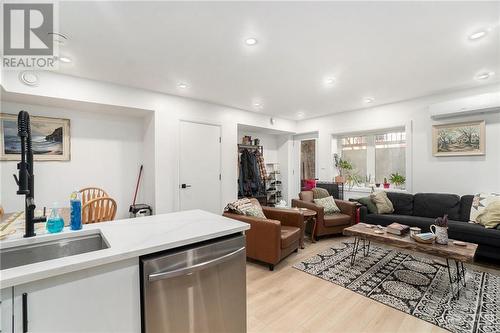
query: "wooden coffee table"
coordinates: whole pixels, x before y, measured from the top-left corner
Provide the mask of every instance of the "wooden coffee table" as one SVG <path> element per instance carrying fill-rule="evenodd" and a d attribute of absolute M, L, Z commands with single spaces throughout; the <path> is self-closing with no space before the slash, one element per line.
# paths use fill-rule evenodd
<path fill-rule="evenodd" d="M 352 255 L 351 256 L 351 265 L 354 265 L 359 247 L 360 243 L 363 242 L 363 255 L 367 256 L 369 253 L 370 242 L 372 241 L 405 249 L 437 256 L 445 259 L 452 293 L 455 294 L 454 288 L 454 284 L 457 284 L 456 290 L 457 299 L 460 295 L 460 284 L 466 285 L 465 278 L 465 270 L 464 263 L 468 263 L 472 262 L 478 245 L 473 243 L 465 243 L 465 247 L 453 244 L 453 240 L 449 240 L 448 245 L 418 243 L 407 234 L 400 236 L 385 232 L 385 228 L 380 228 L 376 226 L 369 227 L 363 223 L 360 223 L 344 229 L 343 234 L 355 237 Z M 450 267 L 454 260 L 456 268 L 456 275 L 454 279 Z M 380 230 L 382 233 L 375 232 Z"/>

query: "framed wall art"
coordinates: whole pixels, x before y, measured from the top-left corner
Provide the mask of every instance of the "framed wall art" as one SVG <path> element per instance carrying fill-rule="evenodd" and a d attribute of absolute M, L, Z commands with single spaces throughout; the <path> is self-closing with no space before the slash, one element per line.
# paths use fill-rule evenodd
<path fill-rule="evenodd" d="M 30 116 L 33 152 L 35 161 L 70 161 L 70 119 Z M 8 160 L 15 161 L 20 160 L 20 151 L 21 147 L 17 127 L 17 115 L 0 113 L 0 160 Z"/>
<path fill-rule="evenodd" d="M 432 133 L 433 155 L 436 156 L 457 156 L 480 155 L 485 155 L 485 121 L 474 121 L 472 122 L 455 123 L 438 125 L 433 125 Z"/>

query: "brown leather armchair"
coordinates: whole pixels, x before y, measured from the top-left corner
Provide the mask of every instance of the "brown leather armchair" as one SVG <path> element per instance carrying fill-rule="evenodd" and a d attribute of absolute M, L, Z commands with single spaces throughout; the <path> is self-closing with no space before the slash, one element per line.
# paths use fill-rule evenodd
<path fill-rule="evenodd" d="M 223 216 L 251 224 L 251 228 L 246 231 L 246 249 L 247 257 L 269 264 L 269 269 L 274 271 L 274 266 L 291 253 L 298 251 L 300 242 L 303 235 L 302 228 L 304 228 L 303 216 L 301 212 L 289 209 L 285 209 L 266 207 L 262 207 L 266 219 L 225 212 Z M 251 199 L 255 205 L 259 205 L 257 200 Z"/>
<path fill-rule="evenodd" d="M 324 215 L 324 208 L 315 204 L 313 200 L 313 191 L 302 191 L 299 195 L 299 199 L 292 199 L 292 207 L 297 207 L 310 209 L 316 211 L 316 225 L 315 234 L 311 236 L 315 239 L 318 236 L 333 234 L 341 234 L 344 229 L 356 223 L 356 203 L 337 199 L 334 201 L 342 212 L 331 215 Z"/>

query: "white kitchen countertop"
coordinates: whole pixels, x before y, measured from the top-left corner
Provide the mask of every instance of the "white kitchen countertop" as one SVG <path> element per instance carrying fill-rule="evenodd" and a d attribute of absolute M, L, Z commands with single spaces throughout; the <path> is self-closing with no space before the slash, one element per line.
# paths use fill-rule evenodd
<path fill-rule="evenodd" d="M 66 227 L 62 233 L 41 235 L 30 238 L 8 239 L 0 242 L 0 248 L 4 249 L 16 246 L 39 243 L 39 242 L 92 234 L 100 232 L 110 247 L 105 249 L 41 262 L 2 270 L 0 272 L 0 288 L 5 288 L 105 264 L 174 248 L 244 231 L 250 228 L 249 224 L 244 223 L 200 210 L 187 211 L 92 224 L 84 225 L 82 230 L 72 231 Z"/>

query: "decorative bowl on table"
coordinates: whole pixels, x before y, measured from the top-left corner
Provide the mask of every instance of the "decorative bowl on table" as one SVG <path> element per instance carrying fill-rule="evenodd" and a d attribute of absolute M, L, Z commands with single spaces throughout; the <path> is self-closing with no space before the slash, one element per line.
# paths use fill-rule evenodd
<path fill-rule="evenodd" d="M 410 227 L 410 237 L 413 238 L 416 234 L 420 234 L 421 232 L 421 228 L 417 227 Z"/>
<path fill-rule="evenodd" d="M 431 233 L 418 233 L 420 234 L 415 234 L 413 237 L 414 240 L 418 242 L 428 244 L 432 244 L 435 240 L 435 235 Z"/>

